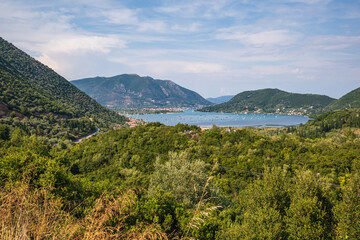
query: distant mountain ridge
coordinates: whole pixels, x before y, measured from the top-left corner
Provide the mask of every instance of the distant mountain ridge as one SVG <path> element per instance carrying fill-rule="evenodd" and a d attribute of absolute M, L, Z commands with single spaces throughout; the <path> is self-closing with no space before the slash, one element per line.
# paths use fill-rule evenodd
<path fill-rule="evenodd" d="M 195 92 L 182 87 L 169 80 L 159 80 L 148 77 L 141 77 L 135 74 L 124 74 L 111 77 L 98 77 L 81 79 L 70 82 L 103 105 L 112 108 L 120 109 L 133 108 L 166 108 L 189 107 L 195 108 L 212 105 L 212 104 Z"/>
<path fill-rule="evenodd" d="M 214 98 L 209 98 L 205 99 L 215 104 L 219 104 L 227 102 L 235 96 L 236 95 L 225 95 L 227 96 L 222 96 Z"/>
<path fill-rule="evenodd" d="M 334 101 L 334 99 L 324 95 L 291 93 L 276 89 L 259 89 L 261 90 L 247 91 L 243 92 L 236 95 L 228 102 L 200 109 L 200 111 L 209 112 L 243 112 L 266 113 L 278 113 L 289 114 L 308 115 L 322 109 Z"/>

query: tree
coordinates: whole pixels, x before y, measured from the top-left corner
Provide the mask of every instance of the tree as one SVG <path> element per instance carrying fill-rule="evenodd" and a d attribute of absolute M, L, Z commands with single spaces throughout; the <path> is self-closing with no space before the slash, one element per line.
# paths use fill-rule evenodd
<path fill-rule="evenodd" d="M 172 194 L 168 192 L 166 193 L 162 190 L 158 190 L 155 194 L 148 197 L 148 198 L 142 206 L 142 214 L 145 219 L 151 223 L 159 224 L 162 228 L 164 232 L 168 234 L 181 233 L 181 222 L 186 216 L 185 209 L 183 205 L 178 203 Z"/>
<path fill-rule="evenodd" d="M 282 239 L 286 238 L 285 224 L 283 220 L 286 213 L 286 210 L 290 204 L 290 197 L 287 185 L 288 183 L 287 178 L 290 174 L 285 166 L 283 169 L 279 167 L 275 168 L 266 168 L 261 178 L 250 184 L 248 186 L 244 191 L 240 192 L 239 197 L 237 200 L 241 208 L 241 226 L 238 227 L 237 238 L 242 239 Z"/>
<path fill-rule="evenodd" d="M 360 183 L 360 176 L 358 172 L 350 177 L 349 181 L 341 187 L 342 191 L 342 199 L 335 208 L 335 215 L 338 222 L 336 230 L 337 239 L 360 239 L 360 187 L 359 189 Z"/>
<path fill-rule="evenodd" d="M 206 166 L 204 162 L 200 160 L 190 161 L 188 152 L 182 152 L 178 153 L 174 152 L 169 152 L 169 159 L 167 162 L 163 162 L 159 157 L 156 159 L 154 172 L 150 179 L 149 194 L 154 195 L 159 188 L 168 192 L 172 192 L 176 199 L 190 208 L 194 207 L 200 199 L 203 188 L 206 183 L 208 176 L 206 172 Z"/>
<path fill-rule="evenodd" d="M 332 212 L 332 205 L 330 202 L 328 194 L 329 188 L 329 183 L 319 175 L 316 175 L 309 170 L 303 171 L 297 171 L 292 187 L 289 189 L 291 194 L 291 203 L 286 212 L 287 212 L 285 220 L 286 224 L 286 228 L 289 235 L 289 239 L 333 239 L 333 228 L 334 220 Z"/>
<path fill-rule="evenodd" d="M 10 137 L 10 130 L 8 126 L 4 124 L 0 124 L 0 139 L 4 140 L 8 140 Z"/>

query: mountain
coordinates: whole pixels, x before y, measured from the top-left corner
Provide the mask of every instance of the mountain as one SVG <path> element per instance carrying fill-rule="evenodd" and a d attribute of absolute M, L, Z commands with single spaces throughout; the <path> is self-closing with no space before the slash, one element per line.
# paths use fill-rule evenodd
<path fill-rule="evenodd" d="M 227 102 L 235 96 L 236 95 L 228 95 L 226 96 L 222 96 L 214 98 L 209 98 L 205 99 L 215 104 L 219 104 Z"/>
<path fill-rule="evenodd" d="M 51 69 L 28 55 L 0 37 L 0 119 L 8 124 L 17 125 L 21 125 L 25 129 L 32 125 L 36 128 L 42 128 L 40 122 L 44 125 L 42 129 L 38 129 L 38 133 L 44 130 L 44 135 L 46 135 L 48 130 L 57 123 L 64 126 L 71 125 L 75 128 L 80 128 L 83 124 L 90 126 L 89 119 L 90 117 L 96 121 L 96 125 L 100 127 L 107 127 L 114 123 L 123 123 L 125 118 L 102 106 L 94 100 Z M 85 118 L 80 122 L 75 122 L 79 118 Z M 19 120 L 12 120 L 15 116 Z M 93 131 L 94 126 L 90 127 Z M 37 124 L 33 123 L 38 120 Z"/>
<path fill-rule="evenodd" d="M 311 114 L 323 108 L 334 101 L 334 99 L 324 95 L 291 93 L 276 89 L 260 89 L 262 90 L 247 91 L 240 93 L 235 96 L 228 102 L 204 108 L 199 111 L 206 112 L 244 112 L 267 113 L 301 114 Z"/>
<path fill-rule="evenodd" d="M 212 104 L 195 92 L 182 87 L 169 80 L 157 80 L 150 77 L 143 77 L 133 74 L 124 74 L 108 78 L 104 77 L 89 78 L 71 81 L 73 84 L 103 105 L 112 108 L 120 109 L 127 108 L 140 108 L 189 107 L 196 108 L 210 105 Z"/>
<path fill-rule="evenodd" d="M 360 108 L 360 87 L 350 92 L 343 96 L 339 99 L 333 102 L 325 108 L 326 111 L 330 111 L 342 109 L 351 108 Z"/>

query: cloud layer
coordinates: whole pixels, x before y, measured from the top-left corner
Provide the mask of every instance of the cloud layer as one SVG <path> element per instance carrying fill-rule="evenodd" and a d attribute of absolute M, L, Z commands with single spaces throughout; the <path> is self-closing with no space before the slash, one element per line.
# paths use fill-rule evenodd
<path fill-rule="evenodd" d="M 52 68 L 70 80 L 79 78 L 95 76 L 108 76 L 125 73 L 135 73 L 162 79 L 170 79 L 207 97 L 238 93 L 245 90 L 273 87 L 295 92 L 306 92 L 326 94 L 335 97 L 339 97 L 349 91 L 360 86 L 359 76 L 360 46 L 360 3 L 356 1 L 326 0 L 282 0 L 260 1 L 236 0 L 185 0 L 180 2 L 171 0 L 148 1 L 82 0 L 47 1 L 3 0 L 0 3 L 0 29 L 2 36 Z"/>

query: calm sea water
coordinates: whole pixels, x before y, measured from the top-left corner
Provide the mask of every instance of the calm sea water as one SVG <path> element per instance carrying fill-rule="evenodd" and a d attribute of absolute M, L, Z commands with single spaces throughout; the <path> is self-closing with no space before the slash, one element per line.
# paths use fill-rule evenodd
<path fill-rule="evenodd" d="M 160 114 L 131 115 L 128 116 L 135 118 L 142 119 L 148 122 L 160 122 L 166 125 L 173 126 L 179 123 L 187 124 L 192 125 L 196 125 L 202 127 L 210 127 L 213 125 L 224 127 L 272 127 L 295 126 L 301 123 L 306 123 L 309 119 L 308 117 L 291 115 L 262 114 L 244 114 L 222 113 L 212 113 L 196 112 L 193 110 L 186 110 L 180 113 Z"/>

